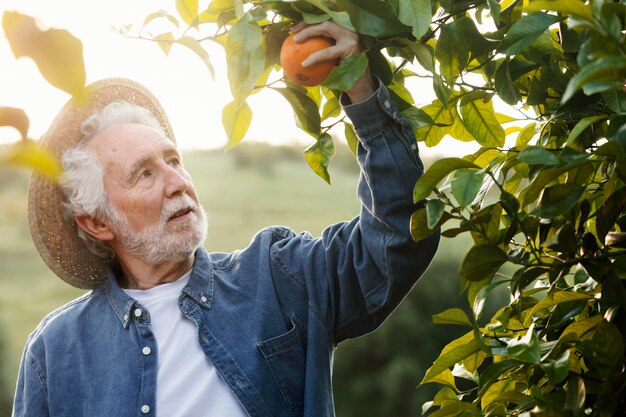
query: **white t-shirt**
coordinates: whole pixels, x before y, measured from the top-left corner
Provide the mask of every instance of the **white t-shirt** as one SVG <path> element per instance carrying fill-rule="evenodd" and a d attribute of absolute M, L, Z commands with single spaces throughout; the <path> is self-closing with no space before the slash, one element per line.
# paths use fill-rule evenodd
<path fill-rule="evenodd" d="M 234 395 L 221 378 L 200 347 L 198 340 L 198 331 L 196 325 L 181 312 L 178 306 L 178 297 L 190 278 L 191 271 L 176 281 L 159 285 L 147 290 L 123 290 L 144 306 L 150 314 L 152 331 L 155 337 L 158 349 L 158 367 L 156 396 L 157 406 L 157 416 L 166 417 L 247 417 L 247 414 Z"/>

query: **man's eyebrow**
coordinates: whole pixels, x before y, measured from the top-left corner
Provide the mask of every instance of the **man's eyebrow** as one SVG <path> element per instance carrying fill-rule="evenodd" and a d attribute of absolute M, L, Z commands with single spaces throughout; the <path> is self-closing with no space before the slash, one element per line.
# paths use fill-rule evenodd
<path fill-rule="evenodd" d="M 135 177 L 137 173 L 151 158 L 150 156 L 145 156 L 134 163 L 131 167 L 128 174 L 125 179 L 126 183 L 131 183 L 133 178 Z M 180 153 L 177 147 L 173 143 L 169 143 L 162 151 L 162 156 L 168 156 L 174 154 L 180 157 Z"/>
<path fill-rule="evenodd" d="M 145 156 L 137 161 L 132 165 L 128 174 L 125 179 L 126 183 L 130 183 L 140 169 L 148 162 L 150 158 L 149 156 Z"/>

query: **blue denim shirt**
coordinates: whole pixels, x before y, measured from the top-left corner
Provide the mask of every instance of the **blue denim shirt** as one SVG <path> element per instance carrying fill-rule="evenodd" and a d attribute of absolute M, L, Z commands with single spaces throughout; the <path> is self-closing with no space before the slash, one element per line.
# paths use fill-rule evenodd
<path fill-rule="evenodd" d="M 344 104 L 345 111 L 353 122 L 360 139 L 358 157 L 362 170 L 357 193 L 363 205 L 359 216 L 350 221 L 328 226 L 319 239 L 281 227 L 270 227 L 258 233 L 247 248 L 231 253 L 208 253 L 203 249 L 197 250 L 191 278 L 179 298 L 180 310 L 197 325 L 200 346 L 251 417 L 334 416 L 331 375 L 333 351 L 340 341 L 373 331 L 388 317 L 426 269 L 437 249 L 438 234 L 416 244 L 410 237 L 409 217 L 416 208 L 412 201 L 412 188 L 423 170 L 411 128 L 400 116 L 385 87 L 381 85 L 373 96 L 361 104 Z M 158 347 L 151 331 L 149 312 L 121 290 L 115 278 L 111 275 L 106 283 L 48 315 L 28 339 L 20 369 L 13 416 L 96 417 L 130 417 L 155 416 Z"/>

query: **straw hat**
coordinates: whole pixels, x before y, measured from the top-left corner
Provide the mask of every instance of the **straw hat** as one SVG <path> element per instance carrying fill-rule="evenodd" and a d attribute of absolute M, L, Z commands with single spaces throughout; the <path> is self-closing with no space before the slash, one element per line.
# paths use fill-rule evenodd
<path fill-rule="evenodd" d="M 67 221 L 63 215 L 63 204 L 64 196 L 59 185 L 34 172 L 29 185 L 28 208 L 28 217 L 31 236 L 40 255 L 51 270 L 62 279 L 73 286 L 86 289 L 95 287 L 107 279 L 107 262 L 90 252 L 77 234 L 76 226 L 72 220 Z M 80 126 L 87 117 L 114 101 L 124 100 L 148 109 L 160 122 L 169 138 L 175 142 L 174 136 L 164 111 L 157 99 L 142 85 L 128 79 L 112 78 L 96 82 L 86 87 L 85 99 L 70 99 L 56 117 L 47 132 L 40 141 L 40 145 L 53 155 L 60 159 L 65 150 L 77 144 L 82 136 Z"/>

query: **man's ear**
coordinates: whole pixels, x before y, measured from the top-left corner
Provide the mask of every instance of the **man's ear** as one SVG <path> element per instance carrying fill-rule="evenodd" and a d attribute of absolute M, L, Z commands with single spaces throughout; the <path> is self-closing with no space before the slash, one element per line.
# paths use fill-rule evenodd
<path fill-rule="evenodd" d="M 91 236 L 98 240 L 105 241 L 112 240 L 114 236 L 108 224 L 99 219 L 86 215 L 75 215 L 74 217 L 77 224 L 81 229 Z"/>

